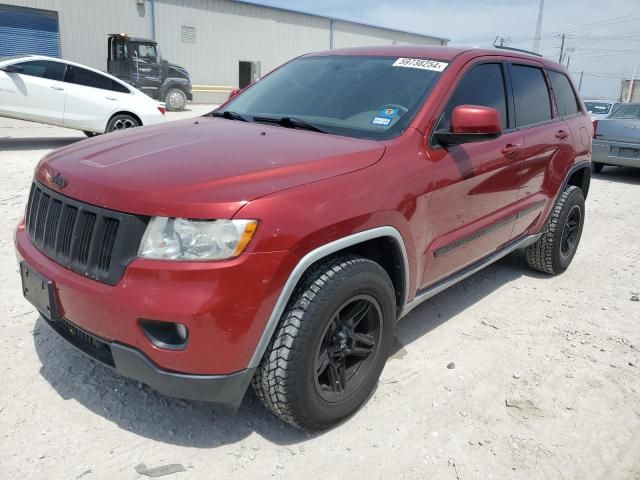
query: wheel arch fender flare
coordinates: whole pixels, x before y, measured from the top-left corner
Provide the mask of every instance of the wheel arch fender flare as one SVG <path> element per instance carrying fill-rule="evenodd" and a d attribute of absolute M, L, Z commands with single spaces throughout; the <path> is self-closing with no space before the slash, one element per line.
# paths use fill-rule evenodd
<path fill-rule="evenodd" d="M 402 279 L 403 285 L 402 306 L 408 302 L 410 279 L 409 264 L 405 242 L 399 230 L 391 226 L 381 226 L 346 236 L 320 246 L 303 256 L 293 269 L 280 293 L 276 303 L 269 317 L 247 368 L 255 368 L 259 366 L 265 351 L 275 332 L 281 317 L 297 285 L 311 265 L 327 257 L 371 240 L 388 238 L 393 241 L 399 250 L 402 258 Z"/>
<path fill-rule="evenodd" d="M 591 176 L 591 162 L 587 161 L 582 161 L 572 165 L 572 166 L 565 175 L 562 186 L 558 194 L 559 195 L 565 190 L 568 185 L 574 185 L 581 188 L 586 199 L 589 191 Z"/>

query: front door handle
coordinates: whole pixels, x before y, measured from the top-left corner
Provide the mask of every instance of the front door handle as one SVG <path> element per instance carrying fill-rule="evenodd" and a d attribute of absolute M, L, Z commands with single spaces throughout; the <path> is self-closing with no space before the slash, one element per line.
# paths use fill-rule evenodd
<path fill-rule="evenodd" d="M 116 101 L 118 99 L 114 97 L 105 97 L 105 99 L 112 101 Z"/>
<path fill-rule="evenodd" d="M 522 146 L 519 144 L 507 144 L 501 151 L 504 156 L 511 156 L 515 154 L 520 151 Z"/>
<path fill-rule="evenodd" d="M 570 134 L 566 131 L 564 130 L 560 130 L 555 134 L 556 138 L 561 139 L 566 139 L 569 135 Z"/>
<path fill-rule="evenodd" d="M 64 88 L 56 85 L 53 85 L 49 88 L 51 88 L 58 91 L 64 91 Z"/>

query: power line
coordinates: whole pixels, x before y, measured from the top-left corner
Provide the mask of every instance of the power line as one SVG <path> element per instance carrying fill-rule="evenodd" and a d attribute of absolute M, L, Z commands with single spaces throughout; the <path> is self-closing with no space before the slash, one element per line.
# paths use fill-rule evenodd
<path fill-rule="evenodd" d="M 563 33 L 568 33 L 580 30 L 587 28 L 599 28 L 619 23 L 623 23 L 629 21 L 633 21 L 636 17 L 640 17 L 640 14 L 634 14 L 630 15 L 626 15 L 612 18 L 590 23 L 575 26 L 571 28 L 550 33 L 545 36 L 552 36 L 557 35 Z"/>

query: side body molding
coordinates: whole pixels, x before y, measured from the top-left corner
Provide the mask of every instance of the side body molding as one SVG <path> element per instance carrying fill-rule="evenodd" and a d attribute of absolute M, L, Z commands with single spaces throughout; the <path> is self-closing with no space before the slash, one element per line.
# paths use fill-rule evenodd
<path fill-rule="evenodd" d="M 296 286 L 306 271 L 311 265 L 319 260 L 344 249 L 374 239 L 388 237 L 393 239 L 397 244 L 402 254 L 404 274 L 404 293 L 403 306 L 408 303 L 409 269 L 408 258 L 404 241 L 400 233 L 396 228 L 389 226 L 383 226 L 350 235 L 321 246 L 305 255 L 298 263 L 290 275 L 282 290 L 274 308 L 268 320 L 264 330 L 247 368 L 254 368 L 258 367 L 280 319 Z"/>

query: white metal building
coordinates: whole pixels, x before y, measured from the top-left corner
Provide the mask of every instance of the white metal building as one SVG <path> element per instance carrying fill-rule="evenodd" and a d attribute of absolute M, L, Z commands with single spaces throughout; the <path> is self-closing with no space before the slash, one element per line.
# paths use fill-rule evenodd
<path fill-rule="evenodd" d="M 214 101 L 225 98 L 229 90 L 247 82 L 246 78 L 266 73 L 287 60 L 307 52 L 355 46 L 404 44 L 447 45 L 448 39 L 391 29 L 279 8 L 262 6 L 248 1 L 228 0 L 0 0 L 0 56 L 18 53 L 39 53 L 53 55 L 105 70 L 107 57 L 107 34 L 125 32 L 133 36 L 154 39 L 158 42 L 163 58 L 186 68 L 191 75 L 196 99 Z"/>

